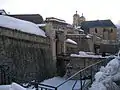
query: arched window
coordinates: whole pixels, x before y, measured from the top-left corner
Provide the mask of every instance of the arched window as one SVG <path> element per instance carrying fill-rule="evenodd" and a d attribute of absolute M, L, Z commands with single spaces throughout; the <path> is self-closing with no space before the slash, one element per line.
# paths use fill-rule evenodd
<path fill-rule="evenodd" d="M 95 33 L 97 33 L 97 28 L 95 28 Z"/>
<path fill-rule="evenodd" d="M 104 28 L 103 31 L 104 32 L 107 30 Z"/>
<path fill-rule="evenodd" d="M 111 29 L 111 34 L 113 31 L 113 29 Z"/>

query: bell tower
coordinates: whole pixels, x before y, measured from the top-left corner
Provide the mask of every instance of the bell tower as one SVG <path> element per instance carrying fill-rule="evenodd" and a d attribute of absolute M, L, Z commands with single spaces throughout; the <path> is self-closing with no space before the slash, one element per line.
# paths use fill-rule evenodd
<path fill-rule="evenodd" d="M 83 15 L 83 12 L 82 15 L 79 19 L 79 24 L 81 25 L 82 22 L 87 20 L 85 18 Z"/>
<path fill-rule="evenodd" d="M 73 16 L 73 26 L 76 27 L 79 25 L 79 19 L 80 17 L 78 13 L 77 15 L 77 10 L 76 12 Z"/>

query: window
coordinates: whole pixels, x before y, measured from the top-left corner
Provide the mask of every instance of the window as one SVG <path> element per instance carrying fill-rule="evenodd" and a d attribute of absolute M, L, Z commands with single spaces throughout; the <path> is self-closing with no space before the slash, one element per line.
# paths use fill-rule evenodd
<path fill-rule="evenodd" d="M 95 33 L 97 33 L 97 28 L 95 28 Z"/>
<path fill-rule="evenodd" d="M 113 31 L 113 29 L 111 29 L 111 34 Z"/>
<path fill-rule="evenodd" d="M 104 32 L 107 30 L 104 28 L 103 31 Z"/>

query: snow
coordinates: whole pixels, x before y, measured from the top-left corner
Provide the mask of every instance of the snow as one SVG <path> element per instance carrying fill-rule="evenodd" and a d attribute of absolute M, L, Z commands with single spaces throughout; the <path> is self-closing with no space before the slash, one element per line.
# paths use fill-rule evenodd
<path fill-rule="evenodd" d="M 81 29 L 79 31 L 83 32 L 85 31 Z"/>
<path fill-rule="evenodd" d="M 86 52 L 86 54 L 90 55 L 94 55 L 96 53 L 90 52 Z"/>
<path fill-rule="evenodd" d="M 70 24 L 68 24 L 67 26 L 68 28 L 72 28 L 74 27 Z"/>
<path fill-rule="evenodd" d="M 97 39 L 101 39 L 101 38 L 97 36 Z"/>
<path fill-rule="evenodd" d="M 90 89 L 88 90 L 120 90 L 120 87 L 114 82 L 116 81 L 120 81 L 120 57 L 119 56 L 120 52 L 119 52 L 117 57 L 116 58 L 111 60 L 105 67 L 102 66 L 100 70 L 100 71 L 95 74 L 95 80 L 92 85 Z"/>
<path fill-rule="evenodd" d="M 46 26 L 46 24 L 37 24 L 37 26 L 42 27 Z"/>
<path fill-rule="evenodd" d="M 55 18 L 49 18 L 48 21 L 54 21 L 62 23 L 67 23 L 63 20 L 62 20 Z"/>
<path fill-rule="evenodd" d="M 42 84 L 48 85 L 56 87 L 66 80 L 65 78 L 61 77 L 53 77 L 53 78 L 43 81 Z M 72 88 L 76 80 L 71 80 L 65 83 L 61 86 L 57 89 L 59 90 L 72 90 Z M 74 88 L 74 90 L 79 90 L 80 88 L 80 80 L 77 80 L 77 82 Z M 82 85 L 84 82 L 85 81 L 82 81 Z M 86 82 L 87 84 L 87 81 Z"/>
<path fill-rule="evenodd" d="M 0 90 L 27 90 L 27 89 L 23 87 L 16 83 L 12 83 L 11 85 L 0 85 Z"/>
<path fill-rule="evenodd" d="M 79 57 L 92 58 L 107 58 L 107 56 L 105 57 L 100 56 L 102 55 L 95 55 L 91 54 L 91 55 L 87 53 L 89 52 L 80 51 L 79 54 L 72 54 L 69 56 L 74 57 Z"/>
<path fill-rule="evenodd" d="M 39 35 L 45 37 L 46 37 L 45 32 L 41 29 L 35 24 L 31 22 L 18 19 L 8 16 L 2 15 L 0 15 L 0 26 L 2 27 L 6 27 L 7 28 L 19 30 L 23 32 L 34 34 Z"/>
<path fill-rule="evenodd" d="M 67 39 L 66 42 L 71 43 L 77 45 L 77 43 L 71 39 Z"/>
<path fill-rule="evenodd" d="M 77 26 L 77 27 L 74 28 L 78 30 L 82 32 L 83 32 L 85 31 L 81 29 L 81 26 Z"/>
<path fill-rule="evenodd" d="M 12 86 L 8 85 L 0 85 L 0 90 L 10 90 L 10 87 Z"/>
<path fill-rule="evenodd" d="M 79 55 L 87 55 L 87 53 L 83 51 L 79 51 Z"/>
<path fill-rule="evenodd" d="M 5 15 L 6 15 L 6 12 L 2 9 L 1 11 L 0 9 L 0 14 Z"/>
<path fill-rule="evenodd" d="M 16 83 L 12 83 L 11 86 L 10 90 L 25 90 L 27 89 L 23 87 Z"/>
<path fill-rule="evenodd" d="M 90 39 L 92 38 L 88 35 L 86 35 L 86 38 Z"/>
<path fill-rule="evenodd" d="M 81 27 L 82 26 L 79 26 L 75 27 L 75 29 L 80 29 Z"/>

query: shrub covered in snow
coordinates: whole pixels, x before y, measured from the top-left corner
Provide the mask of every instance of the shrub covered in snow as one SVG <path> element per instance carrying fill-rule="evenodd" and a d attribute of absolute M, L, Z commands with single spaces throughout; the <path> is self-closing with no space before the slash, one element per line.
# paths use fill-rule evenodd
<path fill-rule="evenodd" d="M 105 67 L 101 67 L 100 71 L 96 73 L 95 78 L 95 80 L 92 85 L 90 89 L 88 90 L 120 90 L 120 87 L 114 82 L 116 81 L 120 81 L 120 57 L 119 56 L 109 62 Z"/>

